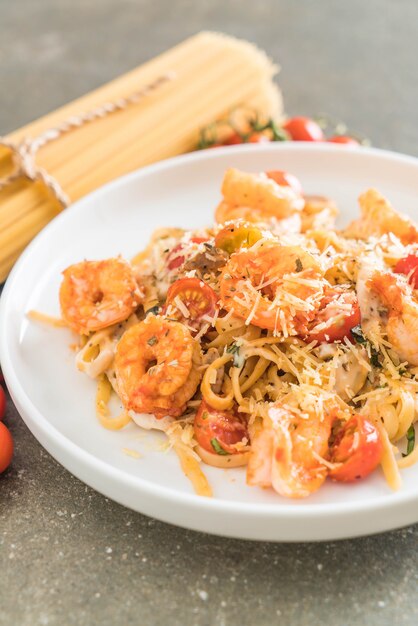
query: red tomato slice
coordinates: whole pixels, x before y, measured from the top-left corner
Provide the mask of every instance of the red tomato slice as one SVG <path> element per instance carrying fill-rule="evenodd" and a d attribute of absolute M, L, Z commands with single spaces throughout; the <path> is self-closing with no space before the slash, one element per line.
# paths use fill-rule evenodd
<path fill-rule="evenodd" d="M 355 139 L 349 136 L 338 135 L 332 137 L 327 140 L 329 142 L 348 145 L 360 145 L 358 141 Z"/>
<path fill-rule="evenodd" d="M 236 444 L 240 442 L 249 443 L 249 437 L 246 418 L 233 411 L 220 411 L 213 408 L 202 400 L 194 421 L 194 429 L 195 437 L 199 445 L 205 450 L 211 453 L 221 455 L 232 455 L 240 452 L 239 448 L 237 449 Z"/>
<path fill-rule="evenodd" d="M 179 243 L 171 250 L 167 257 L 167 267 L 170 271 L 179 267 L 183 264 L 185 260 L 184 256 L 178 253 L 187 246 L 185 245 L 187 244 Z M 209 240 L 205 237 L 192 237 L 189 242 L 196 243 L 202 243 Z"/>
<path fill-rule="evenodd" d="M 291 137 L 295 141 L 324 141 L 325 139 L 323 132 L 319 125 L 312 119 L 305 117 L 293 117 L 295 118 L 290 118 L 283 124 L 283 128 Z"/>
<path fill-rule="evenodd" d="M 13 441 L 12 436 L 10 432 L 4 424 L 5 423 L 0 422 L 0 473 L 6 470 L 10 463 L 13 455 Z"/>
<path fill-rule="evenodd" d="M 399 260 L 395 266 L 394 271 L 398 273 L 407 275 L 409 282 L 414 289 L 418 289 L 418 256 L 414 254 L 411 254 L 406 257 Z"/>
<path fill-rule="evenodd" d="M 321 303 L 320 308 L 313 321 L 309 324 L 307 333 L 305 338 L 310 341 L 316 340 L 320 343 L 331 343 L 339 340 L 343 340 L 346 337 L 350 338 L 352 328 L 360 324 L 361 320 L 360 310 L 357 297 L 354 292 L 347 291 L 339 287 L 332 287 L 326 293 Z"/>
<path fill-rule="evenodd" d="M 201 318 L 204 316 L 213 317 L 217 308 L 218 297 L 212 288 L 201 280 L 197 278 L 183 278 L 174 282 L 168 290 L 166 304 L 162 312 L 192 328 L 197 332 L 206 321 Z M 182 304 L 187 310 L 189 315 L 187 317 L 180 309 L 176 300 L 180 300 Z"/>
<path fill-rule="evenodd" d="M 282 186 L 287 186 L 293 189 L 298 195 L 303 195 L 303 191 L 302 186 L 300 182 L 297 177 L 292 174 L 285 171 L 277 170 L 275 171 L 267 171 L 266 174 L 269 178 L 273 180 L 278 184 Z"/>
<path fill-rule="evenodd" d="M 379 432 L 371 422 L 360 415 L 356 415 L 351 418 L 345 423 L 337 433 L 335 439 L 330 448 L 330 459 L 332 463 L 341 463 L 342 465 L 334 469 L 330 470 L 330 475 L 334 480 L 344 482 L 350 482 L 364 478 L 369 474 L 377 467 L 381 460 L 383 452 L 383 444 Z"/>
<path fill-rule="evenodd" d="M 6 406 L 6 396 L 4 390 L 2 386 L 0 386 L 0 421 L 2 420 L 5 414 Z"/>

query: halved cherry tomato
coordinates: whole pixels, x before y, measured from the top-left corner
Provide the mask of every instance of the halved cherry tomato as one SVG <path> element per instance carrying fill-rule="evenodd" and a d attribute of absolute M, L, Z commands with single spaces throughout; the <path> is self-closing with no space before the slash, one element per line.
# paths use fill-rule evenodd
<path fill-rule="evenodd" d="M 179 267 L 184 263 L 185 259 L 184 255 L 179 255 L 179 253 L 182 249 L 186 247 L 187 244 L 179 243 L 171 250 L 167 257 L 167 267 L 170 271 Z M 189 240 L 193 243 L 202 243 L 209 240 L 207 237 L 193 237 Z"/>
<path fill-rule="evenodd" d="M 0 473 L 6 470 L 10 463 L 13 455 L 13 441 L 12 436 L 10 432 L 4 424 L 5 423 L 0 422 Z"/>
<path fill-rule="evenodd" d="M 206 401 L 202 400 L 194 421 L 194 429 L 195 437 L 199 445 L 208 452 L 221 455 L 229 455 L 241 452 L 237 449 L 236 444 L 243 441 L 247 444 L 249 443 L 249 436 L 245 417 L 233 411 L 220 411 L 211 407 Z"/>
<path fill-rule="evenodd" d="M 6 398 L 4 390 L 2 386 L 0 386 L 0 421 L 2 420 L 5 414 L 6 404 Z"/>
<path fill-rule="evenodd" d="M 197 332 L 206 321 L 201 319 L 204 316 L 213 317 L 217 308 L 218 297 L 213 289 L 201 280 L 194 277 L 192 278 L 183 278 L 176 281 L 171 285 L 168 291 L 163 313 L 167 313 L 169 305 L 170 307 L 169 316 L 185 324 Z M 176 303 L 178 298 L 188 311 L 188 317 L 179 309 Z"/>
<path fill-rule="evenodd" d="M 383 444 L 379 433 L 374 424 L 360 415 L 356 415 L 343 424 L 330 447 L 330 461 L 333 463 L 340 463 L 343 465 L 330 470 L 330 475 L 334 480 L 344 482 L 350 482 L 364 478 L 374 470 L 380 462 L 383 454 Z"/>
<path fill-rule="evenodd" d="M 406 257 L 399 260 L 395 266 L 394 270 L 395 272 L 407 275 L 409 282 L 414 289 L 418 289 L 418 256 L 414 254 L 411 254 Z"/>
<path fill-rule="evenodd" d="M 302 186 L 300 182 L 297 177 L 292 174 L 285 171 L 277 170 L 275 171 L 267 171 L 266 174 L 269 178 L 273 180 L 278 184 L 282 186 L 287 186 L 293 189 L 298 195 L 303 195 L 303 191 Z"/>
<path fill-rule="evenodd" d="M 310 341 L 316 340 L 320 343 L 331 343 L 338 340 L 342 340 L 346 337 L 350 338 L 352 328 L 360 324 L 361 319 L 360 310 L 357 297 L 354 292 L 347 291 L 340 287 L 332 287 L 328 289 L 323 298 L 319 309 L 313 321 L 309 324 L 306 339 Z"/>
<path fill-rule="evenodd" d="M 215 237 L 215 246 L 231 254 L 241 248 L 249 248 L 260 239 L 262 238 L 262 233 L 259 229 L 248 224 L 243 224 L 236 226 L 234 224 L 230 224 L 219 231 Z"/>
<path fill-rule="evenodd" d="M 332 137 L 327 140 L 329 142 L 341 144 L 352 145 L 361 145 L 358 143 L 360 142 L 355 139 L 349 136 L 339 135 L 337 135 Z"/>
<path fill-rule="evenodd" d="M 283 125 L 283 129 L 290 135 L 292 140 L 297 141 L 324 141 L 325 139 L 322 129 L 314 120 L 306 117 L 294 117 L 288 119 Z"/>

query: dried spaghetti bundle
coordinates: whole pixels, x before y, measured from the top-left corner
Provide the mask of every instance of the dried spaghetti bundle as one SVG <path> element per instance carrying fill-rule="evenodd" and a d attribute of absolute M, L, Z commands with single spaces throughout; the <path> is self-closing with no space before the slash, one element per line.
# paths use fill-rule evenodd
<path fill-rule="evenodd" d="M 249 43 L 215 33 L 200 33 L 116 80 L 9 135 L 6 139 L 16 143 L 26 138 L 35 138 L 70 117 L 92 109 L 105 102 L 114 102 L 157 80 L 162 75 L 173 72 L 175 79 L 165 83 L 135 105 L 69 132 L 40 150 L 35 162 L 57 180 L 70 199 L 74 201 L 112 179 L 147 164 L 192 150 L 195 146 L 200 128 L 227 114 L 233 108 L 242 105 L 252 107 L 264 115 L 281 117 L 281 96 L 271 79 L 277 70 L 265 54 Z M 0 280 L 4 280 L 12 265 L 25 246 L 60 210 L 59 205 L 41 183 L 34 184 L 24 179 L 18 179 L 0 192 Z M 12 167 L 10 150 L 0 145 L 0 177 L 6 175 Z"/>

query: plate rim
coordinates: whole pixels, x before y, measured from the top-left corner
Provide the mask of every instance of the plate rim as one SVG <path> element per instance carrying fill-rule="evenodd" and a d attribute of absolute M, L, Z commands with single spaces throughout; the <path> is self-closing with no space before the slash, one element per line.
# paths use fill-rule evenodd
<path fill-rule="evenodd" d="M 7 314 L 9 299 L 15 282 L 25 267 L 27 260 L 61 223 L 67 219 L 68 213 L 73 216 L 84 209 L 84 205 L 99 200 L 109 192 L 134 180 L 164 170 L 179 167 L 191 161 L 211 160 L 227 154 L 234 155 L 242 152 L 289 151 L 318 151 L 326 153 L 357 152 L 365 157 L 369 156 L 391 162 L 395 161 L 418 167 L 418 158 L 391 151 L 365 147 L 316 144 L 305 142 L 286 143 L 280 144 L 263 144 L 259 146 L 236 146 L 196 152 L 167 159 L 136 170 L 114 180 L 81 198 L 53 219 L 30 243 L 19 258 L 8 277 L 0 299 L 0 361 L 7 386 L 22 418 L 41 445 L 47 448 L 50 454 L 69 471 L 74 474 L 49 448 L 51 442 L 62 452 L 68 454 L 94 472 L 99 472 L 120 485 L 128 483 L 130 488 L 139 489 L 151 497 L 157 494 L 169 504 L 216 513 L 229 513 L 248 516 L 254 519 L 266 517 L 279 520 L 304 519 L 314 518 L 319 519 L 334 516 L 383 512 L 399 505 L 407 505 L 418 501 L 418 493 L 389 492 L 376 498 L 346 502 L 305 504 L 299 507 L 287 503 L 281 499 L 274 503 L 257 503 L 223 500 L 216 498 L 203 498 L 193 493 L 185 493 L 170 487 L 156 484 L 140 476 L 134 476 L 121 469 L 108 464 L 69 439 L 47 420 L 32 402 L 18 378 L 13 365 L 13 357 L 8 345 L 8 330 Z M 33 430 L 42 432 L 48 443 L 48 448 Z M 238 533 L 232 536 L 243 536 Z"/>

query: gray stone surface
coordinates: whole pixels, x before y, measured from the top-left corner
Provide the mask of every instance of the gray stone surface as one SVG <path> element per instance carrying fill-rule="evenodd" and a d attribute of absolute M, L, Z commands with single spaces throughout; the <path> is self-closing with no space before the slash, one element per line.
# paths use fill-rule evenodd
<path fill-rule="evenodd" d="M 334 543 L 289 545 L 244 542 L 201 535 L 145 518 L 105 499 L 68 474 L 33 439 L 9 401 L 6 421 L 17 443 L 12 468 L 0 478 L 0 624 L 30 626 L 39 624 L 164 625 L 254 624 L 331 625 L 412 625 L 418 623 L 418 530 L 416 526 L 374 537 Z M 370 137 L 375 145 L 418 154 L 418 98 L 417 63 L 418 5 L 416 0 L 285 0 L 231 0 L 227 3 L 220 0 L 0 0 L 0 135 L 109 80 L 202 28 L 224 31 L 256 41 L 283 65 L 280 81 L 290 113 L 326 113 Z"/>

